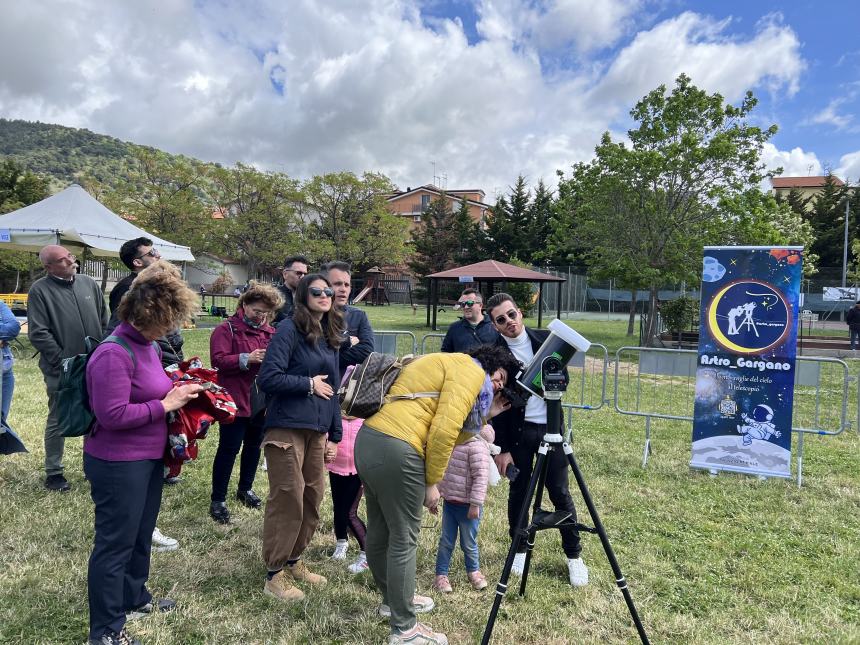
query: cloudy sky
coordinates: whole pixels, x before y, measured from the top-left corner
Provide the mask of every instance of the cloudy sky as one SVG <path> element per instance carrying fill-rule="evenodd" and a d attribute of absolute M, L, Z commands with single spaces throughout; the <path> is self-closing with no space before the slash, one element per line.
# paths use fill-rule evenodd
<path fill-rule="evenodd" d="M 771 167 L 783 166 L 787 175 L 821 174 L 828 167 L 844 179 L 860 179 L 860 4 L 854 0 L 821 1 L 541 0 L 42 0 L 5 3 L 0 29 L 0 116 L 78 127 L 210 161 L 249 163 L 300 178 L 338 170 L 385 172 L 402 188 L 433 182 L 452 188 L 484 188 L 490 200 L 522 174 L 533 184 L 542 177 L 553 184 L 556 170 L 590 157 L 602 131 L 622 135 L 630 126 L 628 111 L 646 92 L 684 72 L 699 86 L 736 103 L 749 88 L 761 100 L 753 116 L 763 127 L 775 122 L 781 129 L 764 154 Z"/>

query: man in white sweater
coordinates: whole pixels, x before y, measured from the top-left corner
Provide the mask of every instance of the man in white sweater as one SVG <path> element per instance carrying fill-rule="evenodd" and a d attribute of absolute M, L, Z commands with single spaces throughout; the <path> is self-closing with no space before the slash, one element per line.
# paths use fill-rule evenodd
<path fill-rule="evenodd" d="M 538 448 L 547 430 L 547 406 L 543 399 L 532 395 L 524 408 L 512 408 L 493 419 L 497 442 L 502 452 L 494 458 L 500 474 L 504 476 L 511 463 L 520 471 L 510 486 L 508 505 L 509 532 L 513 539 L 520 510 L 525 499 Z M 486 308 L 493 323 L 500 336 L 496 344 L 510 352 L 524 365 L 528 365 L 549 333 L 544 330 L 533 330 L 524 326 L 522 313 L 511 296 L 505 293 L 497 293 L 488 300 Z M 568 481 L 568 463 L 562 450 L 557 448 L 549 452 L 549 464 L 546 480 L 546 490 L 556 511 L 569 511 L 576 517 L 574 504 L 569 492 Z M 580 555 L 581 545 L 578 531 L 571 527 L 560 528 L 563 549 L 566 555 L 570 584 L 574 586 L 585 586 L 588 581 L 588 570 Z M 521 575 L 524 567 L 526 545 L 524 541 L 512 567 L 512 574 Z"/>

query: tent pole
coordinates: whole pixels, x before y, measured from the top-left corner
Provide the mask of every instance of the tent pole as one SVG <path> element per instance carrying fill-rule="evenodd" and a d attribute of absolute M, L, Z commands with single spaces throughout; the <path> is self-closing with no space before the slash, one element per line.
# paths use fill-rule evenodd
<path fill-rule="evenodd" d="M 426 311 L 426 326 L 429 328 L 431 325 L 431 318 L 432 296 L 432 290 L 433 278 L 427 278 L 427 289 L 426 296 L 427 300 Z"/>
<path fill-rule="evenodd" d="M 561 304 L 561 289 L 562 281 L 556 283 L 557 285 L 557 318 L 561 318 L 562 305 Z"/>
<path fill-rule="evenodd" d="M 543 292 L 543 282 L 539 282 L 538 305 L 538 318 L 537 327 L 540 328 L 542 327 L 542 306 L 543 302 L 542 298 Z"/>

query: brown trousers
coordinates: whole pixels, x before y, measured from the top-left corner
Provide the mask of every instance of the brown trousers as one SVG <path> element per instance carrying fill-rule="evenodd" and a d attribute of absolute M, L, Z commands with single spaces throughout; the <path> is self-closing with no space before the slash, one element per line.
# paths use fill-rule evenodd
<path fill-rule="evenodd" d="M 263 529 L 263 558 L 269 571 L 279 570 L 290 560 L 298 560 L 309 543 L 319 523 L 319 511 L 325 490 L 325 478 L 324 453 L 327 435 L 312 430 L 281 428 L 269 428 L 265 435 L 263 444 L 270 490 L 265 510 Z"/>

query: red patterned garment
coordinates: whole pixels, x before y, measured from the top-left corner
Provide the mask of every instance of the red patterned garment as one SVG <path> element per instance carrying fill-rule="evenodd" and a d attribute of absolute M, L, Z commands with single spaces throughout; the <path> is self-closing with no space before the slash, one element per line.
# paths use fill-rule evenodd
<path fill-rule="evenodd" d="M 194 357 L 174 367 L 168 368 L 166 372 L 173 382 L 174 387 L 192 384 L 199 384 L 205 388 L 196 399 L 191 400 L 183 408 L 168 415 L 168 443 L 164 459 L 165 465 L 165 478 L 178 476 L 184 464 L 197 458 L 198 454 L 197 441 L 205 438 L 212 423 L 217 422 L 227 424 L 234 422 L 238 408 L 227 390 L 218 385 L 218 370 L 205 368 L 198 357 Z"/>

